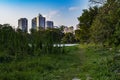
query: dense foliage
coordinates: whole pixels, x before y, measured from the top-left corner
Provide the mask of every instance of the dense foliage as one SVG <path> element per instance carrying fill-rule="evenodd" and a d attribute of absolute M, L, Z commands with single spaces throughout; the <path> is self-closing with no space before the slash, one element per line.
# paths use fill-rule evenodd
<path fill-rule="evenodd" d="M 76 42 L 75 37 L 76 36 L 72 33 L 67 33 L 63 36 L 62 41 L 62 43 L 69 43 L 67 44 L 71 43 L 75 43 Z"/>
<path fill-rule="evenodd" d="M 110 57 L 111 57 L 111 63 L 107 62 L 109 63 L 106 62 L 106 70 L 108 71 L 104 72 L 100 71 L 102 73 L 98 74 L 100 72 L 94 73 L 100 75 L 100 78 L 97 77 L 96 79 L 105 80 L 119 80 L 120 78 L 119 76 L 118 78 L 120 71 L 120 64 L 119 62 L 120 58 L 119 54 L 120 55 L 119 49 L 120 43 L 120 36 L 119 38 L 120 32 L 120 1 L 118 0 L 90 0 L 90 3 L 91 1 L 93 5 L 97 5 L 99 7 L 95 7 L 97 6 L 87 9 L 83 10 L 83 15 L 78 18 L 79 22 L 80 29 L 75 31 L 76 35 L 76 39 L 77 39 L 82 43 L 89 43 L 101 45 L 104 49 L 106 48 L 111 51 L 110 52 L 106 52 L 102 55 L 106 55 L 106 53 L 109 53 L 106 59 Z M 104 76 L 104 74 L 107 72 L 110 74 L 108 76 Z M 101 69 L 105 66 L 101 66 L 100 69 Z M 101 59 L 103 58 L 105 57 L 101 57 Z M 111 77 L 110 79 L 107 77 Z M 97 50 L 97 48 L 94 49 Z M 100 52 L 102 50 L 98 51 Z M 94 53 L 97 54 L 97 52 Z M 92 65 L 87 65 L 90 66 Z M 100 47 L 98 48 L 100 49 Z"/>
<path fill-rule="evenodd" d="M 111 0 L 113 1 L 109 1 L 102 7 L 100 7 L 99 12 L 99 13 L 93 23 L 91 29 L 91 34 L 92 34 L 91 36 L 94 42 L 100 43 L 108 45 L 113 45 L 118 46 L 120 43 L 119 41 L 116 40 L 119 40 L 119 37 L 116 36 L 119 35 L 118 30 L 119 30 L 118 28 L 120 27 L 119 22 L 120 18 L 119 13 L 120 15 L 120 10 L 119 12 L 120 6 L 119 1 L 115 1 Z"/>
<path fill-rule="evenodd" d="M 0 73 L 0 79 L 5 80 L 34 80 L 32 79 L 39 80 L 70 80 L 74 78 L 75 77 L 77 77 L 83 80 L 87 79 L 88 80 L 92 79 L 95 80 L 119 80 L 120 78 L 120 45 L 120 1 L 118 0 L 91 0 L 89 1 L 98 6 L 91 7 L 88 9 L 83 10 L 83 14 L 78 18 L 79 22 L 79 29 L 75 31 L 75 36 L 74 33 L 67 33 L 65 34 L 63 33 L 65 26 L 62 26 L 58 29 L 50 29 L 44 30 L 40 29 L 39 31 L 32 29 L 30 34 L 22 32 L 20 29 L 15 30 L 8 24 L 0 25 L 0 70 L 3 74 Z M 78 41 L 81 43 L 90 43 L 89 45 L 85 44 L 78 47 L 70 47 L 66 48 L 66 54 L 61 54 L 64 53 L 64 47 L 60 47 L 62 42 L 63 43 L 73 43 L 75 42 Z"/>
<path fill-rule="evenodd" d="M 120 40 L 118 35 L 120 35 L 119 33 L 120 21 L 120 1 L 118 0 L 90 0 L 91 2 L 99 4 L 103 4 L 102 5 L 97 7 L 95 6 L 96 7 L 91 7 L 88 9 L 83 10 L 83 14 L 78 19 L 80 23 L 79 22 L 80 30 L 76 30 L 76 38 L 80 40 L 80 42 L 86 43 L 90 42 L 97 43 L 101 43 L 102 45 L 113 46 L 111 45 L 118 46 L 120 44 Z"/>
<path fill-rule="evenodd" d="M 59 51 L 59 54 L 64 52 L 62 51 L 64 51 L 62 47 L 59 47 L 61 40 L 61 36 L 60 38 L 61 34 L 60 31 L 57 29 L 51 29 L 38 31 L 34 30 L 31 30 L 31 34 L 25 33 L 18 29 L 16 31 L 8 24 L 3 24 L 5 25 L 0 25 L 0 52 L 5 54 L 0 54 L 0 62 L 5 61 L 11 61 L 11 60 L 20 58 L 20 59 L 25 56 L 27 55 L 31 55 L 33 56 L 38 55 L 38 56 L 40 55 L 47 54 L 58 53 Z M 56 44 L 56 46 L 53 45 Z"/>
<path fill-rule="evenodd" d="M 88 11 L 87 9 L 83 10 L 83 12 L 82 16 L 81 16 L 77 19 L 80 21 L 79 26 L 80 26 L 80 30 L 78 30 L 80 31 L 76 30 L 76 37 L 80 37 L 77 39 L 81 40 L 79 41 L 84 43 L 85 42 L 90 42 L 90 29 L 93 22 L 96 17 L 96 16 L 98 13 L 98 7 L 97 8 L 96 6 L 92 8 L 91 6 Z"/>
<path fill-rule="evenodd" d="M 38 56 L 26 56 L 19 60 L 15 60 L 11 62 L 4 62 L 0 63 L 0 79 L 3 80 L 70 80 L 78 78 L 78 79 L 85 80 L 90 80 L 88 79 L 95 80 L 119 80 L 120 78 L 119 74 L 117 75 L 113 74 L 116 73 L 119 69 L 120 71 L 120 57 L 117 56 L 113 57 L 114 53 L 114 48 L 111 52 L 109 49 L 105 48 L 103 48 L 99 45 L 94 45 L 88 44 L 90 45 L 82 45 L 70 47 L 65 47 L 66 53 L 67 54 L 60 54 L 62 55 L 54 54 L 49 54 Z M 113 65 L 114 63 L 114 67 Z"/>

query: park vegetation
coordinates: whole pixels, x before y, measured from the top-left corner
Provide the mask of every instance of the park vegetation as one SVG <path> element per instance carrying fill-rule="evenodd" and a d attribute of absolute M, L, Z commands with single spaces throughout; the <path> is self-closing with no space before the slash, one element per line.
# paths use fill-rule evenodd
<path fill-rule="evenodd" d="M 79 24 L 80 29 L 78 30 L 76 30 L 76 38 L 82 43 L 92 43 L 90 42 L 102 44 L 104 47 L 104 45 L 109 46 L 117 46 L 115 47 L 119 46 L 120 42 L 119 35 L 120 35 L 119 31 L 120 25 L 120 1 L 118 0 L 89 0 L 93 3 L 95 4 L 92 4 L 97 6 L 92 6 L 88 9 L 83 10 L 83 14 L 78 19 L 80 23 Z M 99 4 L 99 5 L 96 4 L 100 3 Z"/>
<path fill-rule="evenodd" d="M 5 25 L 0 25 L 0 52 L 3 53 L 7 53 L 5 54 L 1 54 L 0 57 L 0 62 L 4 61 L 8 62 L 7 61 L 15 60 L 19 58 L 21 58 L 28 55 L 34 56 L 38 55 L 36 56 L 42 55 L 56 53 L 56 55 L 59 51 L 60 54 L 64 52 L 64 49 L 61 47 L 59 47 L 61 43 L 61 38 L 60 36 L 62 35 L 60 31 L 57 29 L 40 30 L 38 31 L 31 29 L 31 34 L 30 34 L 23 32 L 19 29 L 15 30 L 8 24 L 3 24 Z M 56 44 L 55 46 L 53 45 Z"/>
<path fill-rule="evenodd" d="M 80 43 L 87 44 L 92 44 L 99 45 L 105 49 L 107 49 L 114 52 L 110 53 L 112 52 L 107 52 L 109 53 L 108 57 L 112 54 L 114 54 L 110 57 L 112 57 L 111 63 L 110 63 L 107 64 L 111 66 L 109 66 L 108 69 L 110 68 L 112 70 L 108 73 L 113 72 L 112 75 L 116 74 L 115 75 L 120 76 L 119 74 L 120 72 L 120 51 L 119 53 L 120 49 L 120 1 L 118 0 L 90 0 L 91 5 L 92 6 L 88 9 L 83 10 L 82 16 L 78 17 L 79 22 L 79 28 L 81 29 L 76 30 L 75 33 L 76 39 L 80 41 Z M 120 78 L 115 78 L 116 76 L 113 77 L 109 79 L 107 78 L 102 78 L 105 75 L 101 75 L 101 78 L 98 78 L 100 80 L 119 80 Z M 107 55 L 106 54 L 100 50 L 101 53 L 104 53 L 103 55 Z M 102 74 L 106 73 L 101 71 L 100 73 Z M 97 53 L 96 51 L 95 53 Z M 106 65 L 107 63 L 106 64 L 103 65 Z M 109 64 L 113 64 L 111 65 Z M 97 80 L 96 78 L 95 80 Z M 97 48 L 96 49 L 97 51 Z"/>
<path fill-rule="evenodd" d="M 120 1 L 118 0 L 90 0 L 91 5 L 89 9 L 84 9 L 82 14 L 79 18 L 78 16 L 79 25 L 79 29 L 74 32 L 76 33 L 68 33 L 64 34 L 63 32 L 64 26 L 59 27 L 61 28 L 51 29 L 46 29 L 48 30 L 41 29 L 37 31 L 33 29 L 32 28 L 30 33 L 22 32 L 22 30 L 18 29 L 14 29 L 8 24 L 0 25 L 0 80 L 71 80 L 74 78 L 78 78 L 82 80 L 119 80 L 120 78 Z M 64 43 L 80 43 L 80 45 L 71 47 L 60 46 Z"/>

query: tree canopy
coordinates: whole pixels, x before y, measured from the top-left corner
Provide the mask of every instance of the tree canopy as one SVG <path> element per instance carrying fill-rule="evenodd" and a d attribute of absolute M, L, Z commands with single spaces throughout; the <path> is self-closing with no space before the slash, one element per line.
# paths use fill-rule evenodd
<path fill-rule="evenodd" d="M 91 7 L 88 9 L 83 10 L 83 14 L 78 18 L 79 22 L 80 30 L 77 30 L 76 32 L 76 36 L 78 40 L 79 38 L 80 42 L 89 42 L 100 43 L 108 45 L 116 45 L 116 46 L 120 44 L 118 35 L 120 35 L 119 32 L 120 23 L 119 25 L 120 19 L 120 1 L 118 0 L 90 0 L 91 3 L 92 1 L 95 5 L 96 3 L 98 4 L 102 4 L 101 6 L 97 6 Z"/>

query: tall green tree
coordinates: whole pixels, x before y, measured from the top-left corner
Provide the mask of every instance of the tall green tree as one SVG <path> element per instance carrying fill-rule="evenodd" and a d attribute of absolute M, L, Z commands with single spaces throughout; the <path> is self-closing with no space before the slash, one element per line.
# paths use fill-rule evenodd
<path fill-rule="evenodd" d="M 108 0 L 106 4 L 103 5 L 105 6 L 100 7 L 99 12 L 99 13 L 93 23 L 91 29 L 92 38 L 94 42 L 99 43 L 103 43 L 101 44 L 107 43 L 109 45 L 113 42 L 112 37 L 113 39 L 113 35 L 115 32 L 115 27 L 117 26 L 115 26 L 119 21 L 119 16 L 118 12 L 119 13 L 118 11 L 120 7 L 119 5 L 119 1 Z"/>
<path fill-rule="evenodd" d="M 98 13 L 98 8 L 96 5 L 95 7 L 91 7 L 88 9 L 83 10 L 83 12 L 82 17 L 81 15 L 78 19 L 79 21 L 80 31 L 79 34 L 80 32 L 79 38 L 80 36 L 79 40 L 80 38 L 80 42 L 89 42 L 90 38 L 90 28 L 93 22 L 96 17 L 96 16 Z"/>

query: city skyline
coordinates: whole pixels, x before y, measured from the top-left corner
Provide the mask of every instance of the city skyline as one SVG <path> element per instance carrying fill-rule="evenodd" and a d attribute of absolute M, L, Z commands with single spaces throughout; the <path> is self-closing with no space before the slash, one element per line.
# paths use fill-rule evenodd
<path fill-rule="evenodd" d="M 38 16 L 34 17 L 31 21 L 31 26 L 32 24 L 31 29 L 37 29 L 35 30 L 40 29 L 40 27 L 44 29 L 50 28 L 54 28 L 54 22 L 50 20 L 49 21 L 45 19 L 47 18 L 45 17 L 41 14 L 39 12 Z"/>
<path fill-rule="evenodd" d="M 12 25 L 13 26 L 18 27 L 17 24 L 17 20 L 20 18 L 24 18 L 24 17 L 28 19 L 28 25 L 29 23 L 28 27 L 31 28 L 32 24 L 31 26 L 31 21 L 34 17 L 36 15 L 39 13 L 43 14 L 43 15 L 48 21 L 51 20 L 56 24 L 53 25 L 58 26 L 63 25 L 70 26 L 74 26 L 78 23 L 77 18 L 78 17 L 82 14 L 82 10 L 88 8 L 88 1 L 90 0 L 0 0 L 0 10 L 2 10 L 0 14 L 0 22 L 1 24 L 8 23 Z"/>
<path fill-rule="evenodd" d="M 31 21 L 31 26 L 32 27 L 28 28 L 29 23 L 28 25 L 28 19 L 26 18 L 22 18 L 18 19 L 18 27 L 16 27 L 20 29 L 24 32 L 30 32 L 30 29 L 34 29 L 37 30 L 41 29 L 45 29 L 52 28 L 50 29 L 54 28 L 54 22 L 52 21 L 48 21 L 47 22 L 46 17 L 42 16 L 43 15 L 39 13 L 38 16 L 34 17 Z"/>

